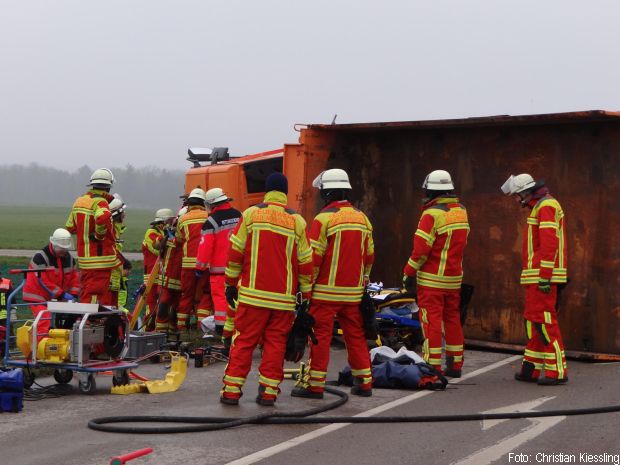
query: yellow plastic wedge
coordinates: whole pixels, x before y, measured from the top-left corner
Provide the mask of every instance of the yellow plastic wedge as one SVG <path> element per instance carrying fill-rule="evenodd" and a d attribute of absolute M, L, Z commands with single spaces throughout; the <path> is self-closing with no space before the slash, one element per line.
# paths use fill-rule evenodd
<path fill-rule="evenodd" d="M 166 375 L 164 380 L 157 380 L 147 381 L 144 383 L 149 393 L 161 393 L 174 392 L 179 389 L 186 376 L 187 370 L 188 358 L 177 353 L 171 353 L 171 366 L 170 370 Z"/>
<path fill-rule="evenodd" d="M 113 386 L 111 389 L 111 394 L 124 395 L 139 393 L 144 392 L 148 392 L 148 391 L 144 383 L 136 383 L 132 384 L 129 384 L 117 386 Z"/>

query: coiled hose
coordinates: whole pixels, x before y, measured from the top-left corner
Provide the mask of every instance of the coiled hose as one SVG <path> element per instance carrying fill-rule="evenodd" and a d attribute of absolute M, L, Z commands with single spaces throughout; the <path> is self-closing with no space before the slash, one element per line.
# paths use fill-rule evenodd
<path fill-rule="evenodd" d="M 349 423 L 361 424 L 378 423 L 413 423 L 473 421 L 492 420 L 584 415 L 620 412 L 620 405 L 574 409 L 503 413 L 485 413 L 412 416 L 381 416 L 365 417 L 337 416 L 333 417 L 325 416 L 313 416 L 336 408 L 347 402 L 349 397 L 345 392 L 326 386 L 325 392 L 336 395 L 338 399 L 323 406 L 301 411 L 291 412 L 274 412 L 239 418 L 221 417 L 153 416 L 115 416 L 92 419 L 87 423 L 90 429 L 107 432 L 118 433 L 149 434 L 201 432 L 220 430 L 251 424 L 318 424 Z M 191 425 L 177 426 L 152 426 L 148 427 L 117 425 L 119 423 L 182 423 Z"/>

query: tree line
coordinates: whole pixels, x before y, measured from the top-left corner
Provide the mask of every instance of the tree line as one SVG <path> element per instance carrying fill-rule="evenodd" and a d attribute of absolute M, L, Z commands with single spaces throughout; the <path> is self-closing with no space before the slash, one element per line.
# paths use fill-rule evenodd
<path fill-rule="evenodd" d="M 19 205 L 70 205 L 76 197 L 86 191 L 93 168 L 85 165 L 73 172 L 32 163 L 28 165 L 0 165 L 0 204 Z M 184 182 L 184 171 L 164 169 L 150 166 L 137 168 L 130 165 L 123 168 L 111 168 L 116 180 L 110 192 L 118 192 L 126 203 L 133 208 L 158 208 L 162 205 L 171 205 L 183 194 Z"/>

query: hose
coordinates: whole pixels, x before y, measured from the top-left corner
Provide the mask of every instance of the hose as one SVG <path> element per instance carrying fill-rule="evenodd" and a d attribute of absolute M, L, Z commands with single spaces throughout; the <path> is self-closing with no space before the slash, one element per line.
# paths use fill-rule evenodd
<path fill-rule="evenodd" d="M 440 415 L 362 417 L 338 416 L 334 417 L 324 416 L 307 418 L 313 415 L 335 409 L 348 401 L 348 395 L 342 391 L 326 387 L 325 392 L 338 396 L 337 400 L 321 407 L 295 412 L 286 412 L 266 413 L 242 418 L 216 417 L 140 416 L 120 416 L 96 418 L 88 422 L 88 427 L 94 430 L 117 433 L 150 434 L 199 432 L 220 430 L 250 424 L 323 424 L 346 423 L 362 424 L 379 423 L 415 423 L 495 420 L 584 415 L 620 412 L 620 405 L 574 409 L 502 413 L 483 413 Z M 115 423 L 189 423 L 195 425 L 177 426 L 161 426 L 147 427 L 111 425 Z"/>

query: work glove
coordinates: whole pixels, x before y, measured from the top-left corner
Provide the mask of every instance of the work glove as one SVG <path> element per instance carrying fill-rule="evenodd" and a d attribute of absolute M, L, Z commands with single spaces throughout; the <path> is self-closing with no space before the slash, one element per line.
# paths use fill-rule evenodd
<path fill-rule="evenodd" d="M 360 304 L 360 309 L 365 338 L 371 340 L 376 340 L 378 336 L 378 330 L 376 320 L 376 310 L 372 298 L 365 289 Z"/>
<path fill-rule="evenodd" d="M 224 329 L 224 325 L 218 324 L 216 324 L 215 327 L 215 333 L 219 336 L 223 336 Z"/>
<path fill-rule="evenodd" d="M 69 302 L 69 301 L 73 301 L 77 298 L 71 294 L 67 293 L 63 293 L 62 298 L 63 300 Z"/>
<path fill-rule="evenodd" d="M 170 228 L 166 228 L 165 231 L 165 235 L 168 240 L 173 240 L 175 236 L 175 235 L 174 231 Z"/>
<path fill-rule="evenodd" d="M 416 290 L 416 281 L 415 276 L 409 276 L 405 274 L 402 279 L 402 284 L 406 291 L 411 292 L 415 292 Z"/>
<path fill-rule="evenodd" d="M 232 337 L 225 337 L 224 339 L 223 337 L 224 353 L 227 356 L 229 356 L 231 346 L 232 342 Z"/>
<path fill-rule="evenodd" d="M 549 294 L 551 291 L 551 287 L 550 280 L 542 279 L 540 279 L 538 283 L 538 287 L 539 291 L 545 294 Z"/>
<path fill-rule="evenodd" d="M 229 306 L 234 309 L 237 305 L 238 295 L 238 290 L 236 286 L 227 286 L 225 290 L 225 292 L 226 300 Z"/>
<path fill-rule="evenodd" d="M 194 272 L 195 272 L 195 276 L 197 279 L 201 279 L 204 273 L 204 270 L 199 269 L 195 269 Z"/>
<path fill-rule="evenodd" d="M 314 345 L 319 343 L 314 333 L 313 328 L 315 321 L 314 317 L 308 313 L 310 301 L 306 300 L 302 300 L 297 306 L 297 314 L 291 330 L 288 336 L 286 345 L 285 360 L 298 363 L 303 357 L 309 337 Z"/>

